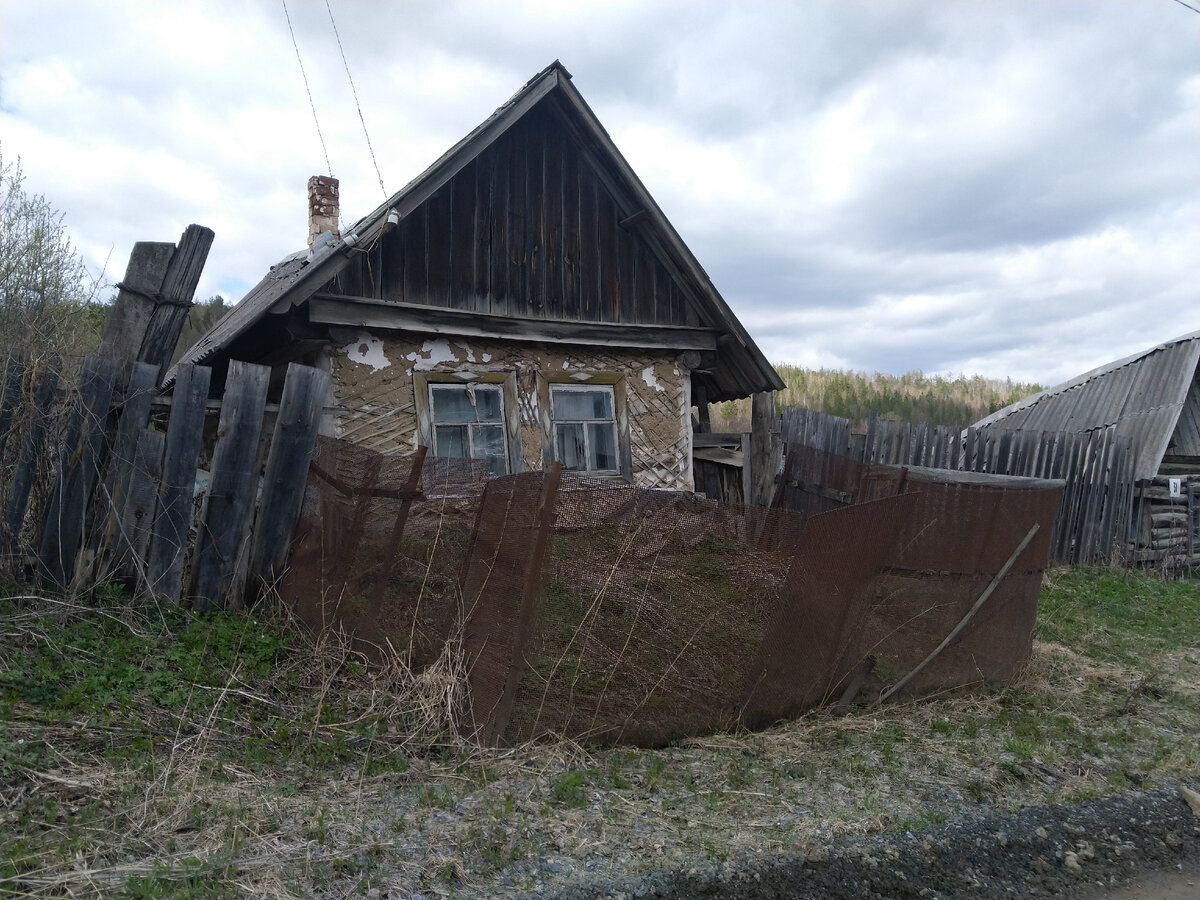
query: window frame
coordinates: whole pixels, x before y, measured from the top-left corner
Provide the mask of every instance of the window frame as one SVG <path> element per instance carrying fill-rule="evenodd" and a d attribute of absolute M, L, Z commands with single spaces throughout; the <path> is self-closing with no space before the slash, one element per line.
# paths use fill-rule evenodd
<path fill-rule="evenodd" d="M 598 477 L 619 477 L 632 484 L 632 460 L 626 399 L 626 377 L 623 373 L 570 371 L 566 370 L 549 375 L 538 372 L 538 389 L 543 437 L 543 464 L 547 468 L 558 460 L 556 422 L 554 418 L 552 391 L 557 388 L 586 390 L 604 386 L 611 391 L 613 406 L 613 421 L 617 467 L 613 469 L 597 470 L 582 469 L 568 470 L 576 473 Z M 569 419 L 565 422 L 581 421 Z M 609 420 L 588 420 L 594 422 Z"/>
<path fill-rule="evenodd" d="M 468 391 L 471 385 L 499 389 L 501 409 L 499 420 L 484 422 L 443 423 L 468 425 L 468 450 L 474 445 L 473 425 L 500 425 L 503 431 L 505 471 L 501 475 L 522 472 L 523 466 L 520 445 L 515 373 L 462 371 L 464 372 L 418 373 L 413 375 L 414 400 L 417 422 L 417 443 L 429 448 L 431 455 L 437 456 L 436 425 L 433 416 L 433 390 L 455 387 Z M 489 457 L 471 457 L 485 459 Z"/>
<path fill-rule="evenodd" d="M 549 387 L 555 458 L 558 458 L 560 427 L 566 425 L 582 425 L 583 457 L 587 464 L 584 468 L 578 468 L 569 470 L 583 473 L 599 475 L 620 475 L 620 461 L 615 392 L 613 385 L 605 384 L 571 383 L 551 383 Z M 605 418 L 557 418 L 554 413 L 555 393 L 565 394 L 604 391 L 609 399 L 610 416 Z M 591 468 L 592 454 L 592 430 L 590 426 L 607 424 L 611 430 L 613 464 L 612 468 L 596 469 Z"/>

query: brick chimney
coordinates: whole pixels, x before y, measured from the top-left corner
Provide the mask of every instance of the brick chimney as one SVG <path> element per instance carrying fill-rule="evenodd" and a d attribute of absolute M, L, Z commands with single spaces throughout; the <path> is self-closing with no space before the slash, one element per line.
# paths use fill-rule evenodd
<path fill-rule="evenodd" d="M 340 237 L 338 230 L 339 208 L 339 180 L 333 177 L 315 175 L 308 180 L 308 219 L 309 223 L 308 246 L 312 248 L 317 237 L 323 232 L 332 232 L 335 239 Z"/>

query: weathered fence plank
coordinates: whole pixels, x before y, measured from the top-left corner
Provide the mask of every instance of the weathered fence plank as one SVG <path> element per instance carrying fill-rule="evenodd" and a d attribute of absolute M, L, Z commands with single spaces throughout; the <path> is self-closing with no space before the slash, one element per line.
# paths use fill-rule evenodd
<path fill-rule="evenodd" d="M 118 368 L 116 361 L 93 356 L 85 359 L 80 379 L 79 398 L 69 419 L 55 485 L 46 512 L 39 554 L 39 568 L 43 584 L 64 588 L 70 584 L 84 532 L 86 514 L 104 455 L 104 429 Z"/>
<path fill-rule="evenodd" d="M 98 550 L 98 572 L 102 574 L 102 567 L 118 548 L 125 494 L 130 480 L 136 449 L 149 420 L 151 405 L 158 392 L 158 368 L 139 362 L 133 366 L 119 411 L 119 419 L 101 492 L 107 495 L 107 510 L 102 506 L 95 515 L 96 524 L 91 545 Z"/>
<path fill-rule="evenodd" d="M 770 392 L 755 393 L 752 399 L 752 460 L 744 460 L 743 464 L 750 463 L 750 480 L 752 495 L 745 498 L 746 505 L 769 507 L 773 498 L 781 451 L 780 442 L 772 430 L 775 420 L 774 394 Z"/>
<path fill-rule="evenodd" d="M 235 579 L 239 551 L 255 505 L 257 486 L 257 461 L 270 372 L 268 367 L 234 361 L 230 364 L 211 468 L 203 522 L 196 540 L 192 578 L 192 602 L 199 609 L 225 605 L 229 601 L 228 592 Z"/>
<path fill-rule="evenodd" d="M 253 590 L 272 584 L 282 575 L 293 530 L 298 519 L 303 499 L 306 477 L 331 379 L 328 373 L 293 363 L 289 365 L 264 475 L 262 497 L 254 537 L 250 568 Z"/>
<path fill-rule="evenodd" d="M 171 257 L 175 250 L 175 245 L 167 242 L 136 242 L 133 248 L 123 280 L 118 285 L 119 291 L 107 318 L 98 355 L 115 360 L 130 362 L 136 359 Z"/>
<path fill-rule="evenodd" d="M 111 565 L 115 576 L 133 580 L 135 584 L 147 583 L 146 561 L 155 523 L 166 436 L 162 432 L 143 431 L 135 451 L 126 486 L 116 538 L 117 546 Z"/>
<path fill-rule="evenodd" d="M 153 595 L 176 602 L 180 599 L 183 565 L 190 523 L 192 519 L 197 459 L 201 448 L 205 408 L 211 377 L 211 369 L 182 363 L 177 372 L 161 470 L 162 474 L 152 532 L 146 557 L 146 587 Z"/>
<path fill-rule="evenodd" d="M 158 367 L 160 385 L 164 378 L 189 310 L 192 305 L 193 297 L 214 238 L 214 231 L 205 227 L 193 224 L 186 228 L 164 274 L 158 300 L 151 312 L 137 356 L 139 360 Z"/>

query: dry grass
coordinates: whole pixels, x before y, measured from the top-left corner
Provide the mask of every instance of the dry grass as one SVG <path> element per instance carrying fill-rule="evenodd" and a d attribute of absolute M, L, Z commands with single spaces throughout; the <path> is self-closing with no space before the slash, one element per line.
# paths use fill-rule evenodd
<path fill-rule="evenodd" d="M 174 647 L 200 637 L 197 620 L 157 621 L 155 612 L 128 606 L 99 611 L 30 598 L 0 604 L 0 895 L 88 897 L 288 897 L 433 894 L 484 895 L 532 889 L 574 870 L 617 873 L 796 848 L 816 851 L 839 835 L 925 828 L 947 819 L 1194 778 L 1199 768 L 1196 668 L 1200 663 L 1200 625 L 1185 607 L 1163 640 L 1163 607 L 1196 594 L 1196 581 L 1165 588 L 1143 630 L 1130 633 L 1144 645 L 1113 648 L 1113 619 L 1089 609 L 1090 574 L 1055 572 L 1043 600 L 1047 615 L 1026 674 L 1007 689 L 953 694 L 836 717 L 816 714 L 754 734 L 720 734 L 653 751 L 589 747 L 561 740 L 500 750 L 480 750 L 453 736 L 463 714 L 462 657 L 456 649 L 419 675 L 406 668 L 403 654 L 383 652 L 383 665 L 367 666 L 344 636 L 329 632 L 313 647 L 286 621 L 215 616 L 202 619 L 211 678 L 175 678 L 186 694 L 165 705 L 140 683 L 86 710 L 37 693 L 51 675 L 87 677 L 96 656 L 162 628 Z M 1159 590 L 1151 580 L 1125 580 L 1125 604 L 1137 603 Z M 283 635 L 266 668 L 252 652 L 265 635 Z M 46 654 L 77 660 L 69 671 L 37 668 Z M 91 644 L 70 628 L 108 622 Z"/>

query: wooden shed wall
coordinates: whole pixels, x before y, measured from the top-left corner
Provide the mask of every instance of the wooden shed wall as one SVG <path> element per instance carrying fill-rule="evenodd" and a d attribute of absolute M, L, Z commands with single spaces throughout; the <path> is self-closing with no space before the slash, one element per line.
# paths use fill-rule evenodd
<path fill-rule="evenodd" d="M 529 113 L 363 255 L 338 280 L 339 293 L 488 314 L 584 322 L 694 326 L 702 325 L 680 286 L 639 235 L 637 223 L 618 224 L 633 212 L 620 209 L 594 165 L 548 104 L 541 105 Z"/>

